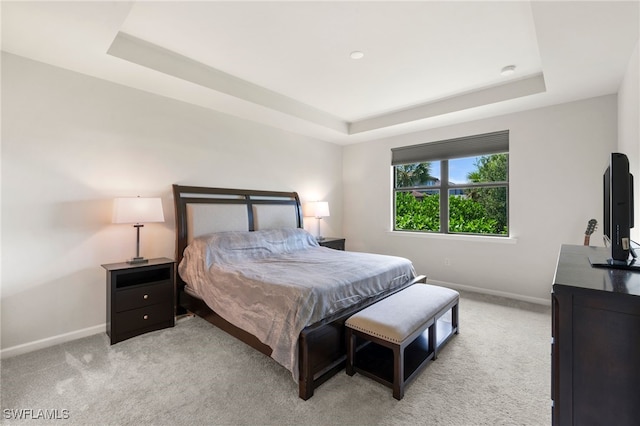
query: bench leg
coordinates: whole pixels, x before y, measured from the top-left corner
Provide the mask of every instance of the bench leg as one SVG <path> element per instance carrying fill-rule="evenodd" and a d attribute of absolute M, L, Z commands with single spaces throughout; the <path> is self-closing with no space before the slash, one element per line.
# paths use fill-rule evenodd
<path fill-rule="evenodd" d="M 451 308 L 451 319 L 452 335 L 456 335 L 459 334 L 459 309 L 458 311 L 459 304 L 457 299 L 456 302 Z M 434 331 L 433 335 L 434 349 L 434 355 L 433 360 L 437 359 L 437 356 L 440 348 L 437 343 L 436 324 L 439 319 L 434 319 Z M 430 341 L 429 346 L 431 346 L 431 331 L 429 331 L 429 339 Z M 447 340 L 452 336 L 447 336 L 446 340 Z"/>
<path fill-rule="evenodd" d="M 437 360 L 437 336 L 436 332 L 437 328 L 437 320 L 434 320 L 432 324 L 428 327 L 428 352 L 433 354 L 433 360 Z"/>
<path fill-rule="evenodd" d="M 346 372 L 349 376 L 353 376 L 355 374 L 355 370 L 354 365 L 355 365 L 356 347 L 356 337 L 350 328 L 346 327 L 346 341 L 347 351 Z"/>
<path fill-rule="evenodd" d="M 455 334 L 459 334 L 458 309 L 458 303 L 456 303 L 452 308 L 452 326 L 453 326 L 455 330 Z"/>
<path fill-rule="evenodd" d="M 394 361 L 394 366 L 393 397 L 398 400 L 402 399 L 404 395 L 404 348 L 399 345 L 393 347 Z"/>

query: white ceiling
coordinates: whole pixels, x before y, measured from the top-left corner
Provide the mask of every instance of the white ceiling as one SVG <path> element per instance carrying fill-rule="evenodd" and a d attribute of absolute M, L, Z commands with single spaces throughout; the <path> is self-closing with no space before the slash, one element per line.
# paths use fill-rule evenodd
<path fill-rule="evenodd" d="M 639 37 L 640 15 L 639 2 L 522 1 L 298 2 L 212 2 L 145 2 L 1 2 L 3 51 L 302 134 L 341 144 L 357 142 L 443 125 L 617 92 L 629 59 Z M 500 69 L 509 64 L 518 66 L 513 76 L 501 76 Z M 355 61 L 348 55 L 353 51 L 362 51 L 365 57 Z"/>

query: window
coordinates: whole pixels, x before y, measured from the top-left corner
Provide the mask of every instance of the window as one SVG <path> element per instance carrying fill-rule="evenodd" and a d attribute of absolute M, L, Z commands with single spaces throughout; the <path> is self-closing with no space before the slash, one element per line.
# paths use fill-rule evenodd
<path fill-rule="evenodd" d="M 408 231 L 505 236 L 509 236 L 508 217 L 508 198 L 509 194 L 508 173 L 509 156 L 508 151 L 508 130 L 486 134 L 392 149 L 392 161 L 394 185 L 394 231 Z"/>

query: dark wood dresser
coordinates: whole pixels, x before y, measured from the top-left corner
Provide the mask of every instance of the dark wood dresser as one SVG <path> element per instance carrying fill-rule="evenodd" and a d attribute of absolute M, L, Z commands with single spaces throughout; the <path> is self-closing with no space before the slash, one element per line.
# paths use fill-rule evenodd
<path fill-rule="evenodd" d="M 118 263 L 101 265 L 107 270 L 107 332 L 112 344 L 148 332 L 174 326 L 175 322 L 174 281 L 174 261 L 167 258 L 149 259 L 148 263 L 140 264 Z"/>
<path fill-rule="evenodd" d="M 576 425 L 613 425 L 620 426 L 640 424 L 640 272 L 626 270 L 592 267 L 588 259 L 606 259 L 610 253 L 608 249 L 597 247 L 563 245 L 559 255 L 552 292 L 552 423 L 557 426 Z"/>

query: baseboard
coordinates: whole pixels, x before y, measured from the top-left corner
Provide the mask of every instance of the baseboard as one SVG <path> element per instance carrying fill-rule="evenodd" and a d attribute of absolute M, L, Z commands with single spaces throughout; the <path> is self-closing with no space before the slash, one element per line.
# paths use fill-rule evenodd
<path fill-rule="evenodd" d="M 522 301 L 536 304 L 550 306 L 551 304 L 551 298 L 545 299 L 521 295 L 513 293 L 492 290 L 483 288 L 452 283 L 437 280 L 427 279 L 427 283 L 430 284 L 438 285 L 454 289 L 459 290 L 496 296 Z"/>
<path fill-rule="evenodd" d="M 10 347 L 0 350 L 0 358 L 3 359 L 18 355 L 53 346 L 63 343 L 100 333 L 106 332 L 106 323 L 99 325 L 47 338 Z"/>

